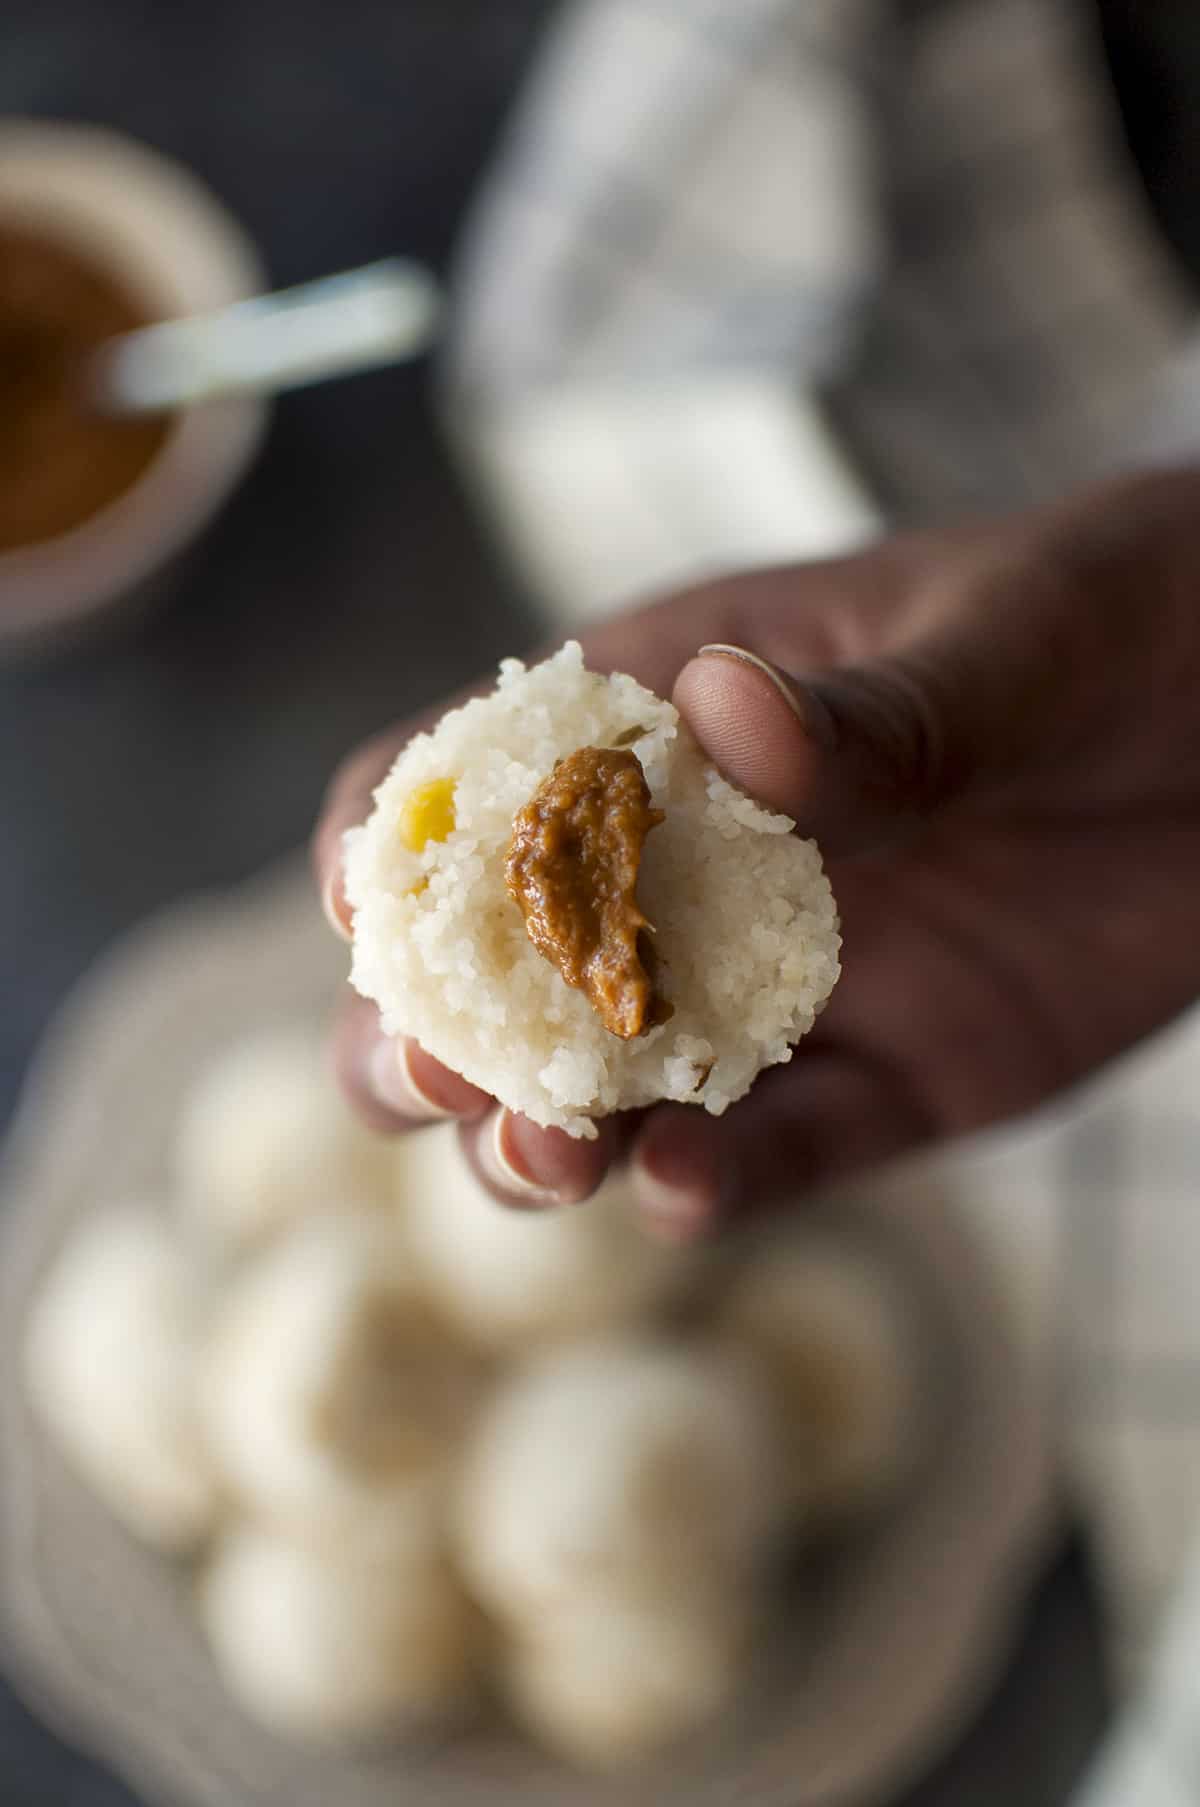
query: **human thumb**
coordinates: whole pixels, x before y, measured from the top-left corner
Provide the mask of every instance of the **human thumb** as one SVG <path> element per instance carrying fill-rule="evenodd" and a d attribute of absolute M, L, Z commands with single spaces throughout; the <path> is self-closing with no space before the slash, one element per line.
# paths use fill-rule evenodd
<path fill-rule="evenodd" d="M 962 789 L 974 771 L 974 736 L 970 730 L 973 699 L 963 691 L 963 668 L 947 669 L 936 658 L 910 662 L 892 657 L 795 676 L 739 646 L 703 646 L 676 679 L 674 700 L 713 763 L 732 782 L 765 805 L 793 817 L 802 832 L 815 836 L 829 853 L 846 856 L 892 840 L 932 814 Z"/>

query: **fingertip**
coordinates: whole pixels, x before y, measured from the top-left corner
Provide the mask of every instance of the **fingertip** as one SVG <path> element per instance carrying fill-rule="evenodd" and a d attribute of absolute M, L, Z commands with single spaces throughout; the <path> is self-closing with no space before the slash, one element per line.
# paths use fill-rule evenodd
<path fill-rule="evenodd" d="M 334 1075 L 344 1096 L 359 1117 L 378 1134 L 393 1135 L 408 1126 L 405 1120 L 378 1095 L 371 1067 L 382 1035 L 377 1010 L 366 1000 L 349 991 L 335 1021 L 332 1043 Z"/>
<path fill-rule="evenodd" d="M 795 817 L 801 816 L 814 780 L 819 753 L 827 742 L 828 728 L 818 701 L 765 661 L 738 648 L 716 646 L 704 648 L 684 666 L 676 681 L 672 698 L 710 758 L 727 779 L 766 806 Z"/>
<path fill-rule="evenodd" d="M 613 1119 L 604 1119 L 596 1125 L 597 1133 L 594 1138 L 576 1138 L 555 1127 L 543 1128 L 518 1113 L 506 1112 L 504 1147 L 518 1165 L 552 1187 L 556 1197 L 563 1203 L 581 1203 L 592 1196 L 604 1180 L 619 1148 L 619 1128 Z"/>
<path fill-rule="evenodd" d="M 348 940 L 352 929 L 352 913 L 344 893 L 342 864 L 345 832 L 366 820 L 372 805 L 373 794 L 411 733 L 411 727 L 391 728 L 373 738 L 342 762 L 328 784 L 310 840 L 310 857 L 323 910 L 335 933 Z"/>
<path fill-rule="evenodd" d="M 463 1132 L 464 1151 L 478 1176 L 500 1201 L 525 1209 L 584 1202 L 602 1182 L 615 1151 L 614 1132 L 606 1125 L 601 1125 L 596 1139 L 571 1138 L 558 1128 L 543 1128 L 520 1114 L 503 1107 Z"/>
<path fill-rule="evenodd" d="M 635 1165 L 633 1176 L 634 1196 L 643 1230 L 655 1241 L 673 1245 L 685 1245 L 702 1239 L 713 1227 L 715 1217 L 710 1200 L 692 1193 L 662 1186 L 642 1167 Z"/>
<path fill-rule="evenodd" d="M 406 1084 L 425 1110 L 433 1117 L 455 1117 L 469 1121 L 479 1119 L 491 1108 L 493 1101 L 490 1095 L 446 1066 L 426 1051 L 413 1038 L 405 1038 L 400 1045 L 399 1060 Z"/>
<path fill-rule="evenodd" d="M 349 944 L 352 940 L 353 915 L 345 895 L 340 860 L 327 869 L 321 885 L 321 906 L 327 922 L 339 939 Z"/>
<path fill-rule="evenodd" d="M 650 1115 L 635 1145 L 631 1174 L 635 1201 L 647 1231 L 658 1239 L 675 1243 L 694 1241 L 711 1232 L 731 1208 L 736 1187 L 728 1152 L 716 1120 L 698 1113 L 693 1106 L 662 1107 Z"/>
<path fill-rule="evenodd" d="M 476 1177 L 498 1203 L 520 1209 L 541 1209 L 560 1202 L 552 1188 L 544 1186 L 524 1163 L 514 1160 L 509 1144 L 505 1109 L 498 1108 L 481 1120 L 460 1129 L 460 1144 L 464 1158 Z"/>
<path fill-rule="evenodd" d="M 450 1118 L 470 1120 L 480 1117 L 493 1103 L 488 1095 L 425 1053 L 414 1040 L 385 1035 L 376 1006 L 354 993 L 348 993 L 335 1026 L 333 1049 L 336 1076 L 353 1106 L 374 1130 L 389 1134 Z"/>

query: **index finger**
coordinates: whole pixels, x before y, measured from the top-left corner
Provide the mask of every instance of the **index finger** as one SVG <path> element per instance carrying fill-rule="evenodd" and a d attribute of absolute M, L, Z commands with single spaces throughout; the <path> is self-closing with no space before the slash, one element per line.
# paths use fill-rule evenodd
<path fill-rule="evenodd" d="M 337 934 L 349 941 L 353 922 L 342 884 L 343 838 L 347 829 L 363 822 L 370 811 L 372 795 L 415 729 L 402 723 L 386 729 L 351 754 L 336 771 L 326 791 L 311 842 L 310 850 L 318 891 L 326 917 Z"/>

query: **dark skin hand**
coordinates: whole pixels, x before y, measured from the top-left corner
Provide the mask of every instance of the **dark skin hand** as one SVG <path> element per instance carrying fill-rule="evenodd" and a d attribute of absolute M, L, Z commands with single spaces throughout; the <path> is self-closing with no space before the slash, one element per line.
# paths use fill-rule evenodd
<path fill-rule="evenodd" d="M 459 1116 L 467 1155 L 498 1197 L 524 1206 L 585 1198 L 617 1155 L 628 1157 L 647 1219 L 666 1236 L 695 1236 L 731 1213 L 771 1204 L 908 1150 L 1029 1110 L 1133 1044 L 1200 997 L 1200 471 L 1124 479 L 1035 514 L 888 541 L 860 556 L 725 578 L 607 622 L 583 638 L 589 666 L 626 670 L 676 703 L 724 775 L 819 839 L 842 915 L 844 973 L 830 1004 L 789 1065 L 771 1070 L 720 1120 L 679 1104 L 601 1123 L 597 1141 L 578 1142 L 508 1113 L 418 1049 L 383 1041 L 372 1007 L 354 999 L 338 1036 L 342 1079 L 372 1123 L 399 1130 L 444 1114 Z M 332 784 L 313 847 L 330 918 L 348 928 L 340 887 L 340 834 L 368 812 L 370 792 L 420 721 L 394 728 L 350 760 Z M 774 670 L 725 650 L 697 651 L 710 644 L 747 650 Z"/>

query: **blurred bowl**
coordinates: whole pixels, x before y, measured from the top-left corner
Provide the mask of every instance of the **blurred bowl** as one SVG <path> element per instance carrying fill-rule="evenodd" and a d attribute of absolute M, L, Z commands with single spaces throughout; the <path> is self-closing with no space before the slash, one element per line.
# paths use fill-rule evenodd
<path fill-rule="evenodd" d="M 10 119 L 0 121 L 0 219 L 78 250 L 81 259 L 107 273 L 138 297 L 150 317 L 166 318 L 219 308 L 263 291 L 266 277 L 255 249 L 235 220 L 196 178 L 164 156 L 110 130 L 79 125 Z M 237 397 L 187 409 L 174 417 L 161 449 L 131 487 L 81 524 L 52 538 L 0 554 L 0 649 L 91 619 L 121 603 L 148 599 L 150 582 L 214 516 L 249 464 L 264 431 L 268 405 L 258 398 Z"/>

